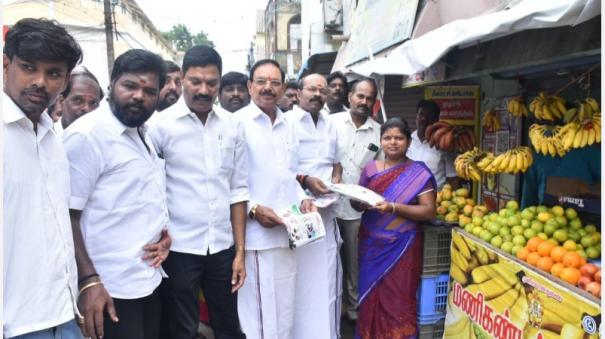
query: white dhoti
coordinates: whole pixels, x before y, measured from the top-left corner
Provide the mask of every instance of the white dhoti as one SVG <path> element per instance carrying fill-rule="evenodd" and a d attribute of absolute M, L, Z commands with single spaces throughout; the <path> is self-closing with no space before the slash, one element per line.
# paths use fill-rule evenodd
<path fill-rule="evenodd" d="M 342 288 L 342 270 L 339 252 L 342 241 L 340 235 L 333 212 L 320 209 L 320 213 L 326 229 L 326 238 L 296 249 L 297 265 L 297 274 L 295 306 L 294 339 L 301 339 L 318 338 L 316 339 L 340 338 L 340 323 Z"/>
<path fill-rule="evenodd" d="M 240 322 L 247 339 L 289 339 L 293 337 L 294 312 L 297 268 L 295 251 L 285 248 L 276 248 L 264 250 L 247 250 L 245 259 L 247 276 L 244 284 L 238 294 L 238 309 Z"/>

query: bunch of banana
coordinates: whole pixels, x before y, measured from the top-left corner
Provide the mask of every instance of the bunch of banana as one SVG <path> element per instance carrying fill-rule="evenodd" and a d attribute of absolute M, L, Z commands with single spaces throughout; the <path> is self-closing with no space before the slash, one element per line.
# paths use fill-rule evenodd
<path fill-rule="evenodd" d="M 576 102 L 576 107 L 575 114 L 571 120 L 580 123 L 584 123 L 591 120 L 595 114 L 600 114 L 600 109 L 599 104 L 596 99 L 589 97 L 585 99 Z"/>
<path fill-rule="evenodd" d="M 449 149 L 453 148 L 455 136 L 454 131 L 454 127 L 446 122 L 442 121 L 438 121 L 431 125 L 427 126 L 425 133 L 425 140 L 428 140 L 430 146 L 439 149 Z"/>
<path fill-rule="evenodd" d="M 562 119 L 567 110 L 564 99 L 558 96 L 550 96 L 542 91 L 537 97 L 533 99 L 529 106 L 529 109 L 534 115 L 536 119 L 543 120 L 553 121 L 557 119 Z"/>
<path fill-rule="evenodd" d="M 528 115 L 528 110 L 526 106 L 524 104 L 519 98 L 514 98 L 510 100 L 509 101 L 507 107 L 508 110 L 513 116 L 518 117 L 524 116 L 527 117 Z"/>
<path fill-rule="evenodd" d="M 477 165 L 483 172 L 492 174 L 503 173 L 515 174 L 521 172 L 526 172 L 533 162 L 533 157 L 530 149 L 524 146 L 520 146 L 509 150 L 497 156 L 490 153 L 487 154 L 486 158 L 482 159 Z"/>
<path fill-rule="evenodd" d="M 473 131 L 468 128 L 463 127 L 455 128 L 454 147 L 455 150 L 460 153 L 468 151 L 473 149 L 475 145 L 475 137 Z M 443 150 L 452 151 L 452 149 L 449 150 L 445 149 Z"/>
<path fill-rule="evenodd" d="M 458 233 L 456 232 L 452 234 L 452 245 L 450 249 L 452 264 L 450 270 L 450 277 L 465 287 L 472 279 L 472 273 L 475 269 L 498 261 L 498 256 L 493 252 L 487 251 L 483 246 L 477 246 L 471 241 L 467 241 Z"/>
<path fill-rule="evenodd" d="M 456 172 L 458 176 L 466 180 L 481 181 L 481 173 L 479 169 L 476 164 L 486 154 L 475 147 L 471 150 L 457 156 L 454 162 Z"/>
<path fill-rule="evenodd" d="M 562 136 L 560 132 L 561 128 L 560 126 L 556 126 L 532 124 L 529 129 L 529 137 L 532 144 L 537 153 L 541 153 L 546 156 L 547 155 L 554 157 L 558 155 L 562 157 L 566 154 L 566 151 L 562 141 Z"/>
<path fill-rule="evenodd" d="M 489 132 L 495 132 L 501 129 L 502 124 L 501 123 L 500 117 L 499 115 L 494 108 L 492 108 L 483 114 L 482 125 Z"/>
<path fill-rule="evenodd" d="M 560 131 L 563 148 L 568 151 L 572 148 L 581 148 L 601 142 L 601 136 L 600 113 L 594 115 L 592 119 L 582 124 L 575 122 L 571 122 L 563 126 Z"/>

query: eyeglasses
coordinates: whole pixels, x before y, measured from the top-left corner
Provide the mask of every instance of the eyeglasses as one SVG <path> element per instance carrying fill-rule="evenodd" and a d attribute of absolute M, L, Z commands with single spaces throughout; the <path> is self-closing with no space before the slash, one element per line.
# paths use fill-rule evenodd
<path fill-rule="evenodd" d="M 304 87 L 303 89 L 313 93 L 319 92 L 322 96 L 327 96 L 330 92 L 329 90 L 325 88 L 309 87 Z"/>
<path fill-rule="evenodd" d="M 275 88 L 278 87 L 282 86 L 282 82 L 281 82 L 277 80 L 269 80 L 261 78 L 256 78 L 258 79 L 253 80 L 253 83 L 258 86 L 264 87 L 268 82 L 270 85 L 270 86 Z"/>

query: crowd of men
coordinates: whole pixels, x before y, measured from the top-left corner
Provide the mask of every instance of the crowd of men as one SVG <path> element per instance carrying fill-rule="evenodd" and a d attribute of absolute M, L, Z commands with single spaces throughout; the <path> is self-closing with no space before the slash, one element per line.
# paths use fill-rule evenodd
<path fill-rule="evenodd" d="M 349 85 L 345 76 L 337 72 L 326 77 L 312 73 L 298 81 L 285 84 L 285 73 L 276 61 L 267 59 L 256 62 L 247 75 L 231 71 L 223 75 L 221 56 L 211 47 L 197 45 L 186 52 L 181 67 L 150 52 L 134 48 L 114 60 L 107 97 L 93 74 L 77 64 L 83 59 L 79 44 L 56 22 L 43 19 L 24 19 L 15 24 L 6 35 L 3 60 L 4 72 L 4 316 L 3 335 L 7 338 L 195 338 L 199 318 L 198 293 L 203 290 L 215 338 L 339 338 L 341 312 L 355 322 L 357 298 L 357 236 L 361 215 L 344 199 L 326 208 L 317 208 L 312 199 L 329 192 L 330 183 L 356 183 L 365 164 L 380 156 L 380 125 L 370 117 L 378 91 L 373 80 L 365 77 Z M 294 250 L 289 248 L 287 233 L 278 212 L 295 205 L 303 212 L 319 211 L 327 232 L 323 239 Z M 418 116 L 435 116 L 421 108 Z M 340 311 L 343 293 L 346 309 Z M 344 241 L 342 264 L 340 253 Z"/>

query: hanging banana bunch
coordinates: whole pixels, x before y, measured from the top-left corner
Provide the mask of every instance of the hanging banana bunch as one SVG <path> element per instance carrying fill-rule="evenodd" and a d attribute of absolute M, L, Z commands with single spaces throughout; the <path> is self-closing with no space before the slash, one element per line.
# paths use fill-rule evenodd
<path fill-rule="evenodd" d="M 541 120 L 554 121 L 558 119 L 562 119 L 567 111 L 565 104 L 566 104 L 565 100 L 558 96 L 551 96 L 547 95 L 545 91 L 541 91 L 537 97 L 533 99 L 529 106 L 529 110 L 534 114 L 535 118 Z"/>
<path fill-rule="evenodd" d="M 562 157 L 567 153 L 563 145 L 560 130 L 561 132 L 562 126 L 554 126 L 548 125 L 532 124 L 529 129 L 529 137 L 532 145 L 537 153 L 541 153 L 546 156 L 549 155 L 553 157 L 558 156 Z"/>
<path fill-rule="evenodd" d="M 595 99 L 590 97 L 577 103 L 577 107 L 573 108 L 573 112 L 570 112 L 571 116 L 568 123 L 561 128 L 559 132 L 559 137 L 562 142 L 562 147 L 566 152 L 573 148 L 581 148 L 601 142 L 601 116 L 599 104 Z"/>
<path fill-rule="evenodd" d="M 501 123 L 500 117 L 499 115 L 493 107 L 483 114 L 482 125 L 488 132 L 495 132 L 501 129 L 502 124 Z"/>
<path fill-rule="evenodd" d="M 477 166 L 482 172 L 492 174 L 503 173 L 516 174 L 520 172 L 526 172 L 529 167 L 533 164 L 533 158 L 530 147 L 521 146 L 509 150 L 497 156 L 490 152 L 487 153 L 485 157 L 478 161 Z"/>
<path fill-rule="evenodd" d="M 514 98 L 508 101 L 507 109 L 513 116 L 518 117 L 524 116 L 527 117 L 528 115 L 528 110 L 524 103 L 518 98 Z"/>

